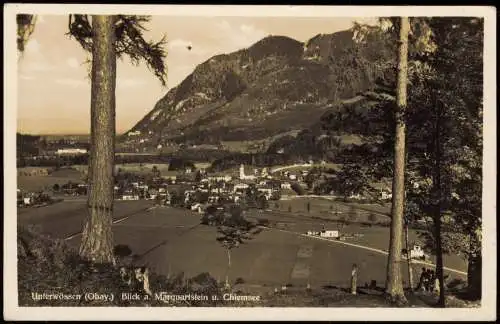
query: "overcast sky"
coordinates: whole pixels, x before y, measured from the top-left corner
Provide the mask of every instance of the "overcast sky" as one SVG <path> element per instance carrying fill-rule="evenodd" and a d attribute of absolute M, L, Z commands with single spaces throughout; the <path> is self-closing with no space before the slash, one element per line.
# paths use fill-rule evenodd
<path fill-rule="evenodd" d="M 145 65 L 133 66 L 128 60 L 118 61 L 117 72 L 116 105 L 117 132 L 121 133 L 127 130 L 152 109 L 154 105 L 170 88 L 175 86 L 191 73 L 196 66 L 216 54 L 227 53 L 246 47 L 269 35 L 284 35 L 303 42 L 320 33 L 330 33 L 351 28 L 353 18 L 255 17 L 200 17 L 154 16 L 148 26 L 147 38 L 158 40 L 165 34 L 168 40 L 168 85 L 165 89 Z M 18 131 L 25 133 L 40 134 L 80 134 L 89 133 L 90 117 L 90 84 L 87 78 L 87 66 L 83 64 L 87 56 L 77 42 L 66 37 L 68 17 L 62 16 L 39 16 L 35 30 L 18 65 Z M 187 48 L 188 44 L 192 46 L 191 52 Z M 374 19 L 364 18 L 368 22 Z"/>

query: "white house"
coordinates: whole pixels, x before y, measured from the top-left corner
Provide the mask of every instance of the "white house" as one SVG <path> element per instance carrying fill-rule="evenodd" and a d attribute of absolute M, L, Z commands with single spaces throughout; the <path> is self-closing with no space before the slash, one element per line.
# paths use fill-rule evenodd
<path fill-rule="evenodd" d="M 128 136 L 133 136 L 140 135 L 141 133 L 141 131 L 137 130 L 138 131 L 130 132 L 129 131 Z"/>
<path fill-rule="evenodd" d="M 320 237 L 331 238 L 335 238 L 339 237 L 339 231 L 337 230 L 324 230 L 320 232 Z"/>
<path fill-rule="evenodd" d="M 291 184 L 288 182 L 283 182 L 282 184 L 281 182 L 281 186 L 280 184 L 281 189 L 291 189 Z"/>
<path fill-rule="evenodd" d="M 122 196 L 122 200 L 139 200 L 139 196 L 136 194 L 125 194 Z"/>
<path fill-rule="evenodd" d="M 265 196 L 267 200 L 269 200 L 272 194 L 272 191 L 274 191 L 270 188 L 258 188 L 257 190 L 260 192 L 264 193 Z"/>
<path fill-rule="evenodd" d="M 389 192 L 384 190 L 384 191 L 381 192 L 381 199 L 384 200 L 392 199 L 392 193 Z"/>
<path fill-rule="evenodd" d="M 221 181 L 228 182 L 232 180 L 232 177 L 229 175 L 225 175 L 223 176 L 212 176 L 208 177 L 208 181 L 209 180 L 213 182 Z"/>
<path fill-rule="evenodd" d="M 415 243 L 410 251 L 410 258 L 418 258 L 427 259 L 428 257 L 423 249 L 420 245 L 416 244 Z"/>
<path fill-rule="evenodd" d="M 248 184 L 244 183 L 237 183 L 239 184 L 235 184 L 233 188 L 233 192 L 235 192 L 239 189 L 243 189 L 243 190 L 248 188 L 249 186 Z"/>
<path fill-rule="evenodd" d="M 62 149 L 58 149 L 56 152 L 57 155 L 76 155 L 85 154 L 87 153 L 87 149 L 77 148 L 64 148 Z"/>
<path fill-rule="evenodd" d="M 358 194 L 352 194 L 348 197 L 351 199 L 360 199 L 362 198 L 361 194 L 357 193 Z"/>

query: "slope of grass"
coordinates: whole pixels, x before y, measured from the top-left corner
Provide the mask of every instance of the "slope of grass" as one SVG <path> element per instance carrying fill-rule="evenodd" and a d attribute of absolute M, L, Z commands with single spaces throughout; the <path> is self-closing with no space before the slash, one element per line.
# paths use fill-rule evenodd
<path fill-rule="evenodd" d="M 36 232 L 33 228 L 25 227 L 18 227 L 18 301 L 20 306 L 173 306 L 218 306 L 226 302 L 220 300 L 215 302 L 210 299 L 206 301 L 187 301 L 167 302 L 154 298 L 131 301 L 120 298 L 122 292 L 137 293 L 141 296 L 145 295 L 141 287 L 128 286 L 122 279 L 118 268 L 112 265 L 104 265 L 94 266 L 80 259 L 77 252 L 68 247 L 64 241 L 56 240 Z M 215 280 L 205 273 L 192 278 L 185 278 L 182 273 L 172 278 L 150 273 L 150 289 L 155 292 L 167 292 L 172 295 L 185 295 L 194 294 L 210 296 L 221 294 L 221 289 Z M 78 296 L 71 299 L 50 299 L 37 300 L 33 297 L 37 294 L 51 294 L 55 296 Z M 114 296 L 113 300 L 92 300 L 88 297 L 90 293 L 101 295 Z"/>

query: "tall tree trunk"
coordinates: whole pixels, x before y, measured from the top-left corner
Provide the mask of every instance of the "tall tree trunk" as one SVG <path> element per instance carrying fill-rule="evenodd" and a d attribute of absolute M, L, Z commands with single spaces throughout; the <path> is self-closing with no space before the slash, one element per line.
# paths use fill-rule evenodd
<path fill-rule="evenodd" d="M 434 219 L 435 229 L 436 267 L 436 276 L 439 281 L 439 289 L 440 287 L 439 297 L 437 305 L 439 307 L 445 307 L 443 263 L 443 258 L 441 234 L 442 229 L 441 210 L 442 195 L 441 193 L 442 189 L 441 182 L 441 147 L 440 134 L 442 111 L 441 103 L 436 102 L 437 113 L 435 135 L 435 160 L 434 185 L 436 192 L 436 203 Z"/>
<path fill-rule="evenodd" d="M 467 282 L 469 299 L 477 300 L 481 299 L 482 291 L 482 258 L 479 250 L 477 254 L 469 253 L 468 259 Z M 477 244 L 476 240 L 475 234 L 471 231 L 470 238 L 471 251 L 473 251 L 472 245 Z"/>
<path fill-rule="evenodd" d="M 80 254 L 82 258 L 98 263 L 114 263 L 112 226 L 114 176 L 115 122 L 115 95 L 116 73 L 116 55 L 114 46 L 115 40 L 114 26 L 115 16 L 93 15 L 92 20 L 92 38 L 93 42 L 92 57 L 91 117 L 91 143 L 89 177 L 88 218 L 84 227 L 80 249 Z"/>
<path fill-rule="evenodd" d="M 392 301 L 400 303 L 405 303 L 406 299 L 404 295 L 401 264 L 403 224 L 404 202 L 404 188 L 405 152 L 405 121 L 404 114 L 407 103 L 407 84 L 408 80 L 407 73 L 409 21 L 408 17 L 401 17 L 399 35 L 398 62 L 398 80 L 397 97 L 396 120 L 394 151 L 394 170 L 392 192 L 391 227 L 387 271 L 386 292 Z"/>

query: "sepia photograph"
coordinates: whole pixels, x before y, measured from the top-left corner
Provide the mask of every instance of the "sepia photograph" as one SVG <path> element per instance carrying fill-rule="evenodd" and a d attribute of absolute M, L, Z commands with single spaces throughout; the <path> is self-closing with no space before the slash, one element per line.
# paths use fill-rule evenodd
<path fill-rule="evenodd" d="M 496 320 L 496 9 L 492 7 L 274 6 L 96 5 L 9 4 L 4 6 L 4 316 L 6 320 L 47 319 L 113 320 L 120 319 L 277 320 Z"/>

